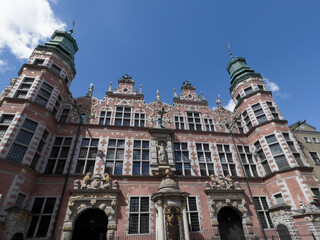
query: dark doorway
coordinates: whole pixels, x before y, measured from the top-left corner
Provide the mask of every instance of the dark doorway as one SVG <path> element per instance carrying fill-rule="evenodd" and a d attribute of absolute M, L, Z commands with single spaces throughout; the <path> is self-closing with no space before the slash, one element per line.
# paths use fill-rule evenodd
<path fill-rule="evenodd" d="M 245 240 L 241 219 L 239 215 L 236 211 L 231 208 L 227 207 L 224 207 L 219 211 L 218 216 L 219 228 L 220 236 L 221 240 Z"/>
<path fill-rule="evenodd" d="M 280 240 L 292 240 L 290 233 L 287 227 L 283 224 L 279 224 L 277 227 L 277 231 L 280 238 Z"/>
<path fill-rule="evenodd" d="M 11 239 L 12 240 L 23 240 L 24 238 L 22 233 L 16 233 L 16 235 L 15 233 Z"/>
<path fill-rule="evenodd" d="M 106 215 L 103 210 L 97 209 L 91 209 L 82 213 L 77 219 L 74 227 L 72 239 L 75 240 L 106 240 L 106 236 L 108 221 L 108 219 Z"/>

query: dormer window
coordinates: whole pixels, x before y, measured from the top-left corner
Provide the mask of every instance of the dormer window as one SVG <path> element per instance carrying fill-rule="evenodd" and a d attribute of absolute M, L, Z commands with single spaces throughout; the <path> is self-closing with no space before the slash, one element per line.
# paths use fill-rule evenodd
<path fill-rule="evenodd" d="M 130 126 L 131 111 L 131 107 L 116 107 L 115 121 L 115 125 L 118 126 Z"/>
<path fill-rule="evenodd" d="M 201 126 L 200 113 L 192 112 L 187 112 L 187 116 L 188 120 L 189 130 L 193 130 L 200 131 L 202 130 Z"/>

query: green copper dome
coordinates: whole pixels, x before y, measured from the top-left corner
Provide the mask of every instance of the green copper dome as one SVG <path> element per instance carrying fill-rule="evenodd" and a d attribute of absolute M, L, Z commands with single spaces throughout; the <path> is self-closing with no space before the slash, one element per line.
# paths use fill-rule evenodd
<path fill-rule="evenodd" d="M 246 61 L 244 57 L 238 57 L 236 58 L 231 60 L 228 65 L 227 68 L 227 70 L 230 75 L 230 85 L 231 83 L 230 92 L 234 88 L 236 84 L 250 77 L 260 77 L 262 76 L 258 73 L 256 73 L 246 65 Z"/>
<path fill-rule="evenodd" d="M 42 44 L 38 45 L 36 49 L 43 49 L 52 50 L 59 54 L 62 57 L 72 65 L 74 71 L 76 74 L 74 60 L 74 55 L 78 50 L 78 46 L 75 39 L 68 33 L 64 31 L 60 31 L 56 30 L 51 37 L 51 40 L 42 45 Z"/>

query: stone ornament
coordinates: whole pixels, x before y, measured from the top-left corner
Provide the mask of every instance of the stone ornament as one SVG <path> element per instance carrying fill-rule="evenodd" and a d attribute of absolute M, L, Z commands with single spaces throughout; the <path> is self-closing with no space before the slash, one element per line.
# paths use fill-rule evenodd
<path fill-rule="evenodd" d="M 162 142 L 158 145 L 157 149 L 158 147 L 158 158 L 159 164 L 168 164 L 168 156 L 167 151 L 165 147 L 163 142 Z"/>
<path fill-rule="evenodd" d="M 91 171 L 90 173 L 89 171 L 83 179 L 82 183 L 81 185 L 81 181 L 78 179 L 74 181 L 74 189 L 111 189 L 111 180 L 110 175 L 107 173 L 105 173 L 103 179 L 101 175 L 102 174 L 98 174 L 92 175 Z M 113 187 L 112 189 L 119 189 L 119 185 L 117 181 L 115 180 L 113 183 Z"/>
<path fill-rule="evenodd" d="M 241 188 L 238 182 L 234 183 L 231 177 L 228 175 L 225 177 L 220 174 L 217 178 L 214 174 L 211 174 L 210 176 L 212 184 L 212 189 L 232 190 L 241 190 Z M 206 186 L 206 188 L 211 190 L 210 185 L 207 181 Z"/>

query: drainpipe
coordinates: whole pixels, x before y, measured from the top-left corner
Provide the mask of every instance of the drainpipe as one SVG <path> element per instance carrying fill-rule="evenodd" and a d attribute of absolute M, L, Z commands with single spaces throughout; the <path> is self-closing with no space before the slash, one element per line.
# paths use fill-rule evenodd
<path fill-rule="evenodd" d="M 238 150 L 234 137 L 234 135 L 231 129 L 232 129 L 232 127 L 238 119 L 237 117 L 232 124 L 228 127 L 227 128 L 230 132 L 230 134 L 238 156 L 242 170 L 243 171 L 246 184 L 249 191 L 249 194 L 252 201 L 253 201 L 253 196 L 252 192 L 247 175 L 247 174 L 243 165 L 243 162 L 241 160 L 241 156 Z M 258 219 L 259 225 L 262 230 L 263 236 L 265 240 L 267 240 L 267 238 L 266 234 L 259 217 L 257 215 Z M 254 203 L 253 202 L 253 206 L 254 208 L 256 213 L 258 212 Z"/>
<path fill-rule="evenodd" d="M 56 216 L 54 220 L 54 223 L 52 231 L 51 239 L 54 240 L 56 239 L 55 234 L 56 227 L 57 225 L 58 219 L 60 212 L 62 203 L 65 193 L 65 192 L 69 177 L 72 163 L 74 159 L 75 150 L 76 148 L 77 142 L 79 138 L 80 130 L 82 126 L 83 122 L 83 120 L 82 116 L 79 111 L 79 107 L 76 103 L 74 104 L 76 107 L 79 119 L 79 122 L 76 135 L 75 141 L 73 147 L 71 158 L 69 164 L 65 178 L 64 184 L 63 187 L 61 194 L 60 201 L 58 207 Z"/>

